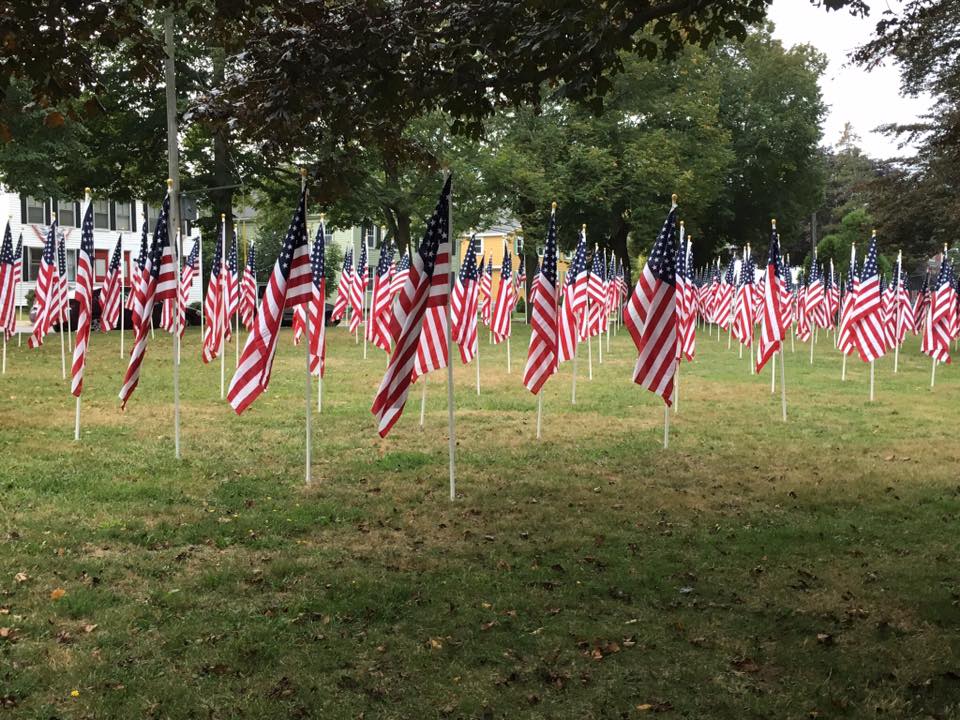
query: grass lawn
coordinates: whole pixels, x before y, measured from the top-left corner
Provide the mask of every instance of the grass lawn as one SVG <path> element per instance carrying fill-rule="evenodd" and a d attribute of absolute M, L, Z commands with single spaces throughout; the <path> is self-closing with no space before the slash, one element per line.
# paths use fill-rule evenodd
<path fill-rule="evenodd" d="M 303 487 L 303 354 L 285 329 L 270 390 L 240 419 L 219 398 L 219 367 L 200 364 L 197 331 L 187 334 L 182 369 L 183 461 L 172 459 L 170 338 L 152 340 L 140 387 L 124 414 L 116 408 L 123 370 L 116 336 L 94 336 L 88 362 L 82 443 L 73 442 L 74 404 L 61 374 L 57 338 L 39 352 L 11 347 L 0 397 L 0 718 L 699 718 L 960 718 L 960 490 L 957 431 L 960 379 L 952 366 L 939 369 L 935 391 L 929 391 L 930 365 L 911 338 L 894 376 L 891 357 L 877 363 L 877 402 L 868 404 L 868 369 L 855 360 L 840 384 L 840 357 L 822 337 L 811 367 L 806 344 L 786 353 L 790 423 L 780 423 L 779 394 L 770 396 L 769 370 L 756 379 L 722 340 L 698 338 L 698 361 L 682 369 L 682 399 L 667 452 L 661 446 L 663 412 L 657 398 L 630 383 L 633 351 L 622 331 L 588 383 L 581 358 L 577 406 L 570 406 L 570 364 L 546 386 L 543 441 L 534 441 L 536 400 L 520 386 L 528 332 L 515 324 L 512 375 L 505 374 L 505 349 L 481 344 L 483 395 L 475 396 L 472 368 L 457 367 L 458 501 L 448 501 L 444 376 L 430 379 L 425 431 L 418 430 L 419 391 L 389 439 L 379 440 L 368 407 L 384 366 L 383 354 L 371 347 L 367 361 L 344 329 L 330 329 L 323 415 L 314 415 L 314 484 Z"/>

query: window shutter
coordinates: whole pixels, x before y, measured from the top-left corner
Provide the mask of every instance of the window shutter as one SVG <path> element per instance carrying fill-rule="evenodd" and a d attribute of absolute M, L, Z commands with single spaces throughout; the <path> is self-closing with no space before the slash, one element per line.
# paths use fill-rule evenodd
<path fill-rule="evenodd" d="M 44 202 L 45 224 L 50 225 L 52 220 L 51 215 L 51 211 L 52 199 L 48 198 Z"/>
<path fill-rule="evenodd" d="M 27 216 L 26 203 L 26 196 L 21 194 L 20 198 L 21 220 L 21 224 L 27 224 L 28 220 Z"/>
<path fill-rule="evenodd" d="M 112 199 L 109 203 L 109 230 L 116 230 L 116 203 Z"/>
<path fill-rule="evenodd" d="M 74 205 L 75 216 L 76 220 L 75 225 L 78 227 L 82 227 L 81 208 L 81 202 L 75 202 Z"/>

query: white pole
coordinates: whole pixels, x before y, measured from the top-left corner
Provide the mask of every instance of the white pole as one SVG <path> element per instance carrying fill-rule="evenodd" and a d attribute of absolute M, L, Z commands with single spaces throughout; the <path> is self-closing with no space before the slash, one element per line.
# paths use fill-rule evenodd
<path fill-rule="evenodd" d="M 571 402 L 572 406 L 576 404 L 576 393 L 577 371 L 577 353 L 578 345 L 575 341 L 575 353 L 573 357 L 573 372 L 572 379 Z"/>
<path fill-rule="evenodd" d="M 506 339 L 507 353 L 507 373 L 511 375 L 511 352 L 510 335 L 508 334 Z"/>
<path fill-rule="evenodd" d="M 935 384 L 935 373 L 937 365 L 937 360 L 932 358 L 932 363 L 931 380 L 930 387 L 933 388 Z"/>
<path fill-rule="evenodd" d="M 6 335 L 4 334 L 3 344 L 2 369 L 2 374 L 6 374 L 7 344 Z"/>
<path fill-rule="evenodd" d="M 447 372 L 448 428 L 449 478 L 450 501 L 456 500 L 456 478 L 455 474 L 456 466 L 455 462 L 456 444 L 454 408 L 453 347 L 451 336 L 452 321 L 451 316 L 451 305 L 448 294 L 448 301 L 446 305 L 446 341 L 448 353 Z M 453 280 L 456 276 L 457 264 L 457 246 L 454 238 L 453 217 L 453 199 L 452 188 L 448 204 L 448 224 L 447 233 L 450 243 L 450 272 L 448 280 L 449 294 L 452 295 L 453 287 Z"/>
<path fill-rule="evenodd" d="M 165 68 L 166 115 L 167 121 L 168 155 L 168 190 L 170 197 L 170 210 L 172 222 L 167 223 L 168 241 L 173 247 L 173 266 L 178 269 L 177 275 L 178 279 L 173 308 L 175 315 L 179 314 L 179 284 L 180 250 L 178 246 L 180 226 L 179 185 L 178 134 L 177 127 L 176 102 L 174 32 L 174 16 L 172 10 L 165 15 L 164 28 L 166 49 Z M 174 416 L 174 446 L 176 459 L 181 458 L 180 447 L 179 365 L 178 360 L 180 340 L 179 333 L 175 332 L 172 352 L 173 370 Z"/>
<path fill-rule="evenodd" d="M 235 361 L 235 367 L 239 368 L 239 325 L 240 321 L 238 311 L 235 311 L 233 320 L 234 328 L 234 339 L 236 360 Z"/>
<path fill-rule="evenodd" d="M 603 359 L 603 338 L 602 333 L 598 335 L 598 363 L 602 365 Z"/>
<path fill-rule="evenodd" d="M 664 402 L 664 424 L 663 445 L 664 449 L 667 449 L 669 444 L 670 410 L 668 405 Z"/>
<path fill-rule="evenodd" d="M 476 375 L 476 392 L 479 397 L 481 390 L 480 377 L 480 344 L 481 343 L 477 342 L 477 351 L 475 355 Z"/>
<path fill-rule="evenodd" d="M 126 260 L 124 253 L 122 242 L 122 234 L 121 237 L 121 252 L 120 275 L 120 357 L 123 358 L 124 354 L 124 338 L 125 324 L 124 320 L 125 310 L 125 301 L 124 294 L 125 288 Z"/>
<path fill-rule="evenodd" d="M 198 241 L 198 268 L 197 275 L 200 279 L 200 333 L 201 345 L 204 334 L 204 291 L 205 293 L 204 285 L 202 281 L 203 257 L 203 246 L 202 241 Z"/>
<path fill-rule="evenodd" d="M 814 353 L 815 335 L 811 333 L 810 344 L 810 356 L 809 360 L 811 365 L 814 363 Z"/>
<path fill-rule="evenodd" d="M 756 374 L 754 352 L 753 344 L 752 341 L 749 347 L 749 358 L 750 372 L 751 376 Z"/>
<path fill-rule="evenodd" d="M 538 440 L 541 439 L 542 435 L 541 431 L 542 427 L 542 387 L 541 390 L 537 395 L 537 414 L 536 437 Z"/>
<path fill-rule="evenodd" d="M 781 347 L 780 355 L 781 354 L 780 372 L 781 376 L 781 393 L 782 415 L 783 422 L 787 422 L 787 404 L 785 386 L 785 362 L 783 356 L 783 351 Z"/>
<path fill-rule="evenodd" d="M 592 382 L 593 374 L 592 351 L 592 339 L 589 333 L 587 338 L 588 342 L 588 379 Z"/>
<path fill-rule="evenodd" d="M 679 407 L 680 385 L 680 377 L 681 363 L 678 359 L 674 380 L 674 393 L 673 412 L 677 414 Z M 741 350 L 742 352 L 742 345 Z"/>
<path fill-rule="evenodd" d="M 318 413 L 322 413 L 323 379 L 321 376 L 318 376 Z"/>
<path fill-rule="evenodd" d="M 226 285 L 223 281 L 224 273 L 226 266 L 226 254 L 225 241 L 226 233 L 225 214 L 221 213 L 221 259 L 220 274 L 218 278 L 218 283 L 220 286 L 220 305 L 219 312 L 223 313 L 223 320 L 220 324 L 220 397 L 222 401 L 225 397 L 225 325 L 229 320 L 226 316 L 227 299 L 226 296 Z"/>
<path fill-rule="evenodd" d="M 80 428 L 81 406 L 81 397 L 77 395 L 76 399 L 75 418 L 75 433 L 74 440 L 79 442 L 80 438 Z"/>
<path fill-rule="evenodd" d="M 18 339 L 18 347 L 22 347 L 22 334 L 20 330 L 19 326 L 22 322 L 22 315 L 23 305 L 18 305 L 17 335 Z"/>
<path fill-rule="evenodd" d="M 312 396 L 310 362 L 310 335 L 309 310 L 305 314 L 303 343 L 305 348 L 305 485 L 311 485 L 312 455 Z M 301 180 L 301 191 L 305 190 L 307 173 L 306 168 L 300 168 Z M 319 308 L 320 321 L 323 322 L 323 308 Z"/>
<path fill-rule="evenodd" d="M 366 291 L 366 286 L 362 290 L 362 311 L 364 335 L 363 358 L 365 361 L 367 358 L 367 331 L 370 321 L 369 316 L 369 312 L 367 308 Z"/>
<path fill-rule="evenodd" d="M 421 432 L 424 428 L 425 414 L 426 390 L 427 376 L 425 375 L 420 379 L 422 380 L 421 393 L 421 403 L 419 425 Z"/>
<path fill-rule="evenodd" d="M 898 374 L 898 363 L 900 343 L 895 344 L 894 367 L 894 374 Z"/>
<path fill-rule="evenodd" d="M 777 353 L 774 353 L 771 359 L 772 363 L 771 374 L 771 394 L 775 393 L 776 383 L 776 363 Z"/>
<path fill-rule="evenodd" d="M 871 359 L 870 366 L 870 389 L 869 398 L 870 402 L 874 402 L 874 378 L 875 362 Z"/>

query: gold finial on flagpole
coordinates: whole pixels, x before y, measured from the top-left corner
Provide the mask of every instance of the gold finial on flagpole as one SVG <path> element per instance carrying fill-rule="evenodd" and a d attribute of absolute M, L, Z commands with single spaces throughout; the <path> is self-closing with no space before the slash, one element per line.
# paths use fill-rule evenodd
<path fill-rule="evenodd" d="M 554 211 L 555 211 L 558 205 L 556 201 L 553 201 L 551 205 L 551 209 Z"/>
<path fill-rule="evenodd" d="M 774 230 L 775 231 L 777 227 L 777 222 L 775 218 L 772 218 L 771 220 L 771 224 L 772 230 Z"/>
<path fill-rule="evenodd" d="M 877 233 L 876 230 L 877 229 L 872 229 L 871 238 L 876 238 Z"/>
<path fill-rule="evenodd" d="M 678 197 L 677 193 L 672 193 L 671 197 L 672 205 L 676 205 L 678 201 Z"/>
<path fill-rule="evenodd" d="M 168 191 L 172 191 L 173 185 L 173 180 L 169 178 L 168 178 L 166 182 L 167 183 Z"/>
<path fill-rule="evenodd" d="M 225 221 L 225 213 L 221 213 L 221 222 Z"/>
<path fill-rule="evenodd" d="M 90 187 L 85 187 L 84 189 L 84 193 L 87 195 L 92 195 L 92 191 Z"/>

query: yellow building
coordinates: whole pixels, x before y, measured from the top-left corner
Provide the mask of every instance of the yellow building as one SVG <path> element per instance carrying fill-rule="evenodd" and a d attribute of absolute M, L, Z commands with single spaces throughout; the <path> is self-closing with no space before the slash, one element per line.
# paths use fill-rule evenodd
<path fill-rule="evenodd" d="M 522 230 L 516 222 L 509 222 L 499 225 L 495 225 L 485 230 L 462 235 L 459 242 L 459 257 L 461 261 L 465 254 L 471 237 L 475 235 L 480 244 L 477 250 L 478 264 L 482 256 L 485 267 L 491 257 L 493 261 L 492 294 L 495 298 L 499 285 L 500 273 L 505 247 L 511 252 L 511 268 L 515 277 L 520 265 L 520 256 L 524 246 Z M 562 281 L 570 262 L 563 253 L 558 253 L 558 279 Z M 538 262 L 542 262 L 543 246 L 537 246 Z M 527 281 L 532 282 L 532 277 Z"/>

